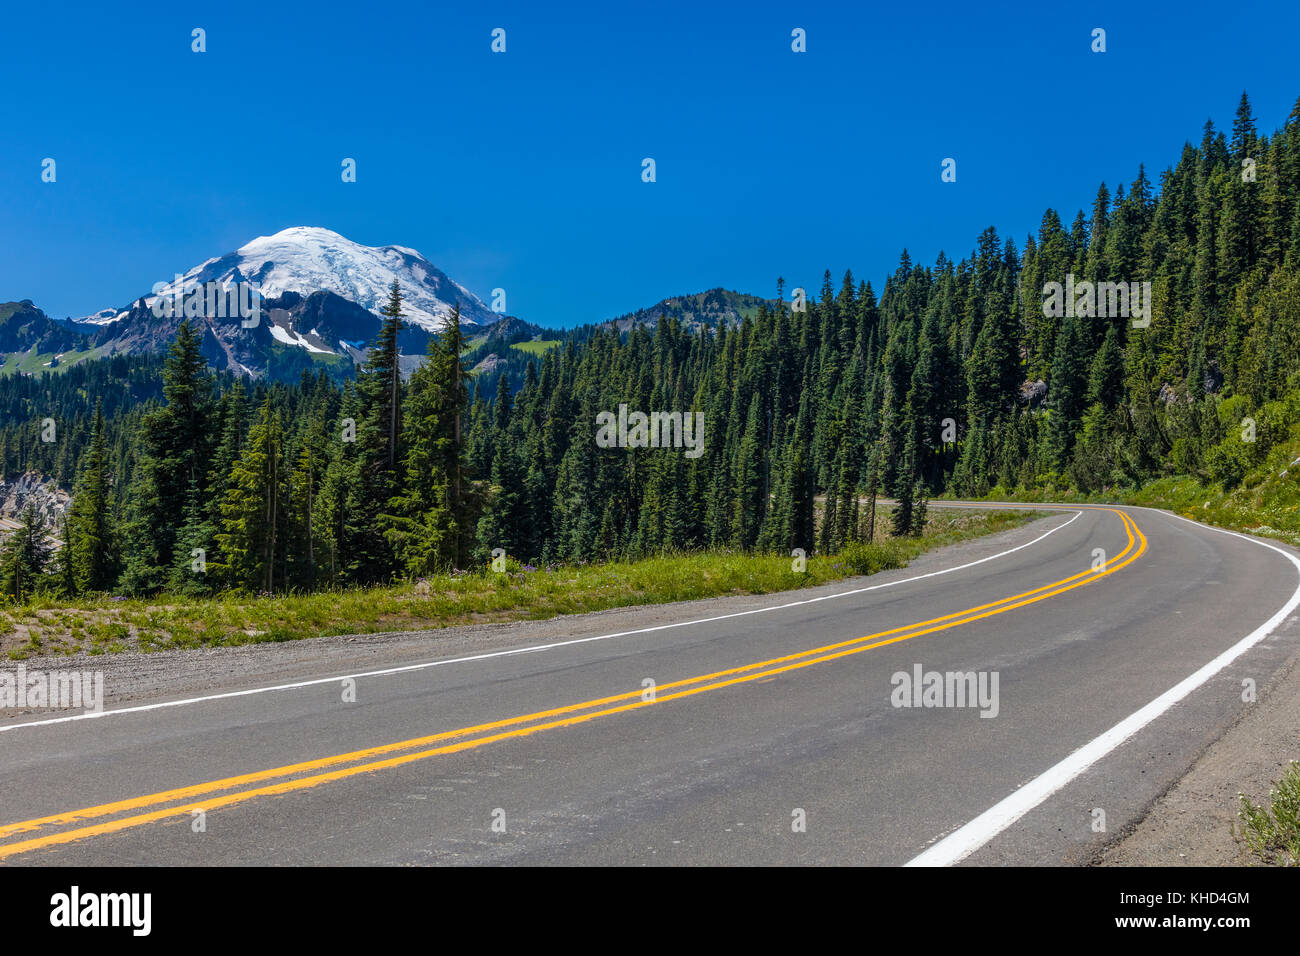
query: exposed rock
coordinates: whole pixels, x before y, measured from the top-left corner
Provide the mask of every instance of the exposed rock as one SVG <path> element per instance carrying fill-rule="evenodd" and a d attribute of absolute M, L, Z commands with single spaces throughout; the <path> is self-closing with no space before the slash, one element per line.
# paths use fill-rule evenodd
<path fill-rule="evenodd" d="M 1020 386 L 1020 400 L 1032 406 L 1041 405 L 1047 396 L 1048 388 L 1044 380 L 1040 379 L 1032 382 L 1027 381 Z"/>
<path fill-rule="evenodd" d="M 0 530 L 11 530 L 29 503 L 33 503 L 51 533 L 58 533 L 63 518 L 71 504 L 72 498 L 68 492 L 58 487 L 54 481 L 36 472 L 26 472 L 7 481 L 0 480 Z"/>
<path fill-rule="evenodd" d="M 1216 394 L 1222 386 L 1224 377 L 1216 359 L 1210 359 L 1203 374 L 1202 387 L 1205 394 Z"/>

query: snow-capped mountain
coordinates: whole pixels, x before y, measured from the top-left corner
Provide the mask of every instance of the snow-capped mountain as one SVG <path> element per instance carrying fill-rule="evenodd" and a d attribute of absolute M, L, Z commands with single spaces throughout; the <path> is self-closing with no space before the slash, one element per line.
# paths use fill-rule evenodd
<path fill-rule="evenodd" d="M 460 304 L 462 324 L 488 324 L 500 319 L 478 297 L 451 279 L 414 249 L 400 246 L 369 247 L 354 242 L 326 228 L 298 226 L 255 239 L 231 253 L 208 260 L 144 296 L 146 305 L 152 305 L 157 295 L 169 297 L 182 290 L 213 281 L 225 284 L 248 282 L 269 300 L 291 291 L 306 296 L 319 291 L 331 292 L 376 314 L 384 306 L 394 278 L 401 284 L 405 322 L 428 331 L 440 330 L 449 322 L 454 306 Z M 120 320 L 129 310 L 104 310 L 77 321 L 102 326 Z"/>

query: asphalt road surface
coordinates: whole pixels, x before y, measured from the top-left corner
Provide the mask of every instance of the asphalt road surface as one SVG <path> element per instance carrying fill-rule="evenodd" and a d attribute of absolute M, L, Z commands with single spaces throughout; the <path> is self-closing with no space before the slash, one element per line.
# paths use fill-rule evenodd
<path fill-rule="evenodd" d="M 517 640 L 380 673 L 314 675 L 234 694 L 219 685 L 196 699 L 146 701 L 89 719 L 27 716 L 0 723 L 0 862 L 6 865 L 371 864 L 1069 864 L 1086 862 L 1142 813 L 1250 703 L 1243 681 L 1259 687 L 1300 648 L 1300 562 L 1290 550 L 1147 509 L 1058 506 L 1043 518 L 967 549 L 933 555 L 913 567 L 763 599 L 720 616 L 707 601 L 684 606 L 673 624 L 522 645 Z M 972 674 L 976 694 L 960 699 L 971 683 L 941 676 L 928 698 L 904 685 L 919 673 Z"/>

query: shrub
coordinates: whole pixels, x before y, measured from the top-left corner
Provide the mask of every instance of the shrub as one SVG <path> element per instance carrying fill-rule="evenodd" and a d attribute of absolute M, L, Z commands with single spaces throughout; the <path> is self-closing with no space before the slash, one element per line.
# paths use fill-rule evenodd
<path fill-rule="evenodd" d="M 1248 847 L 1262 861 L 1271 865 L 1294 866 L 1300 865 L 1300 762 L 1292 761 L 1276 786 L 1270 790 L 1268 806 L 1255 806 L 1245 795 L 1240 795 L 1241 805 L 1238 816 L 1244 824 L 1243 834 Z"/>
<path fill-rule="evenodd" d="M 906 566 L 908 558 L 903 547 L 896 541 L 868 543 L 854 543 L 845 547 L 838 556 L 841 562 L 858 574 L 868 575 L 884 570 Z"/>

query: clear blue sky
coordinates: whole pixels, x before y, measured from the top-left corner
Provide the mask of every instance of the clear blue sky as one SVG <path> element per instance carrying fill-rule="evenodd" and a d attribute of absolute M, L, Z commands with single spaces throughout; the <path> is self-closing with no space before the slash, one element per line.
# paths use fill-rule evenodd
<path fill-rule="evenodd" d="M 1240 92 L 1248 89 L 1262 133 L 1280 126 L 1300 93 L 1296 57 L 1300 6 L 1292 2 L 1048 3 L 1029 5 L 914 3 L 336 3 L 308 3 L 7 4 L 3 15 L 4 80 L 0 101 L 0 300 L 30 298 L 56 318 L 123 304 L 200 261 L 292 225 L 323 225 L 361 243 L 411 245 L 481 297 L 503 286 L 510 313 L 555 328 L 607 318 L 676 294 L 723 286 L 768 296 L 778 275 L 815 290 L 825 268 L 881 283 L 904 247 L 927 264 L 942 249 L 959 259 L 988 224 L 1022 243 L 1050 204 L 1067 219 L 1091 203 L 1099 181 L 1131 183 L 1142 160 L 1154 181 L 1208 117 L 1228 129 Z M 1092 28 L 1107 29 L 1107 53 L 1090 52 Z M 355 185 L 339 179 L 344 156 L 359 162 Z M 190 52 L 193 27 L 207 29 L 207 53 Z M 957 183 L 939 181 L 944 157 L 957 159 Z M 656 159 L 658 182 L 641 182 L 642 157 Z M 507 30 L 507 53 L 489 51 L 494 27 Z M 57 160 L 57 183 L 39 180 L 44 157 Z M 790 51 L 793 28 L 807 30 L 807 53 Z"/>

